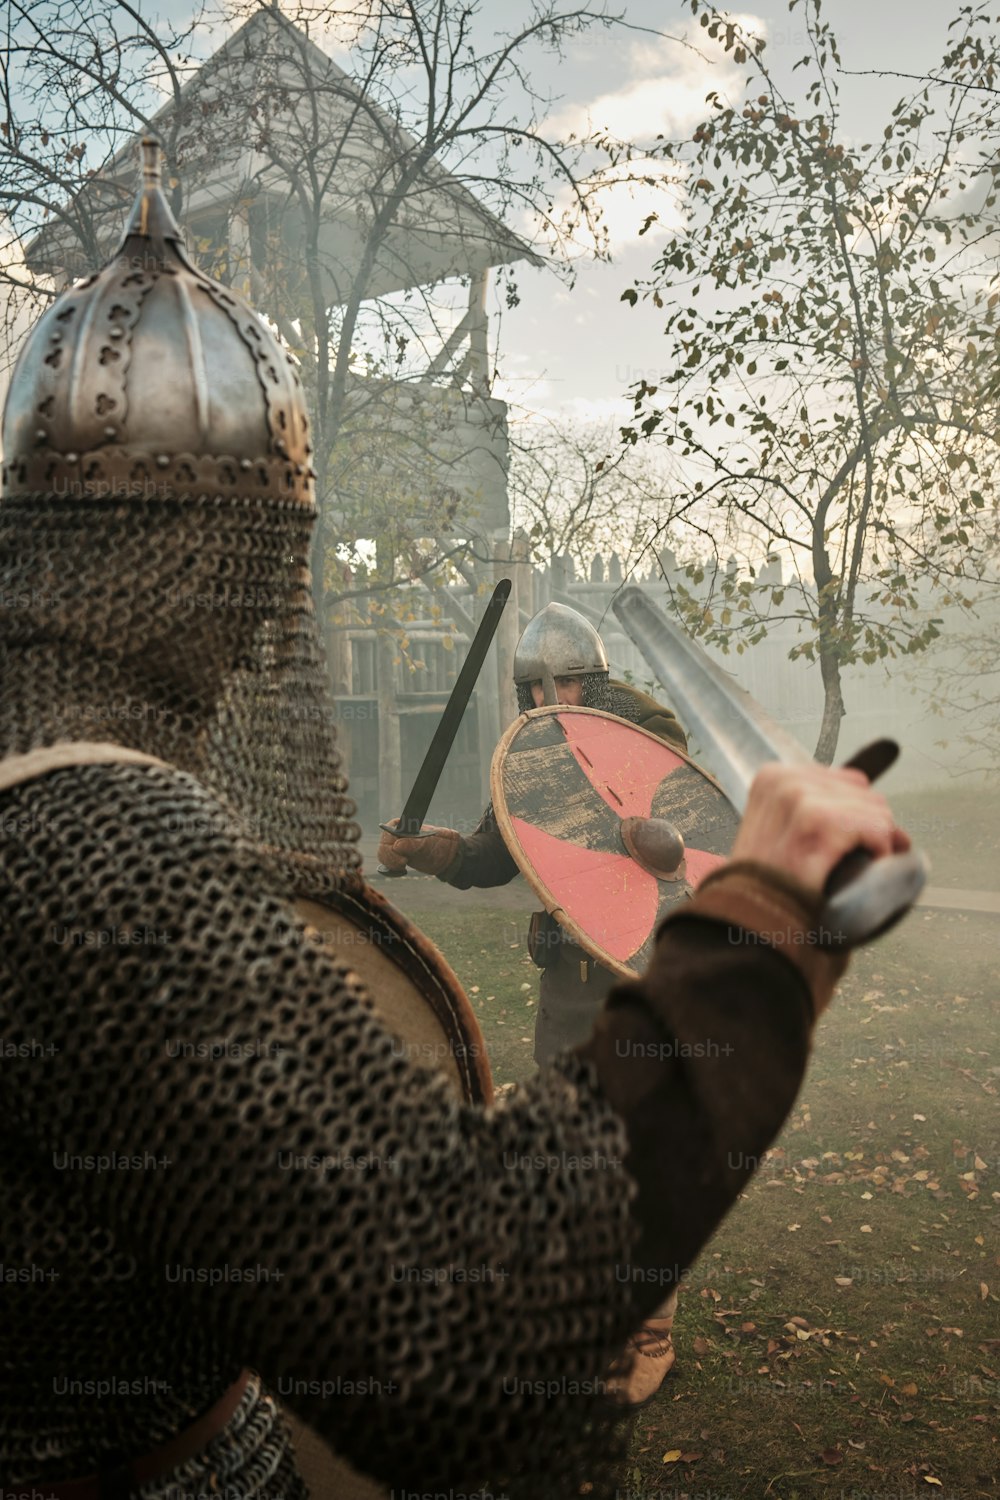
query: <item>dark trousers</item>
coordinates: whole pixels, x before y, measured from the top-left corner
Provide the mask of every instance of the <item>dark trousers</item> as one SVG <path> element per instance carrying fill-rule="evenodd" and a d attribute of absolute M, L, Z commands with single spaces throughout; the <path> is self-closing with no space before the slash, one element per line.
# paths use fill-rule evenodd
<path fill-rule="evenodd" d="M 619 981 L 618 976 L 593 960 L 583 949 L 567 938 L 553 944 L 545 967 L 541 969 L 540 1000 L 536 1020 L 534 1054 L 538 1067 L 546 1066 L 558 1051 L 586 1041 L 612 987 Z"/>

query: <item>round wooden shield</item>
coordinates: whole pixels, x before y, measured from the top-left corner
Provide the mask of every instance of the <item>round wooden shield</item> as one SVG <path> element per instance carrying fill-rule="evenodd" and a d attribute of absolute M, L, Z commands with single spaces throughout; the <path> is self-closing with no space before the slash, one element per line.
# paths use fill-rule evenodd
<path fill-rule="evenodd" d="M 526 712 L 508 728 L 494 754 L 491 775 L 493 803 L 499 827 L 512 856 L 550 914 L 594 958 L 622 976 L 633 977 L 647 966 L 658 924 L 674 904 L 689 897 L 703 878 L 727 858 L 740 818 L 715 781 L 688 758 L 656 736 L 616 716 L 582 707 L 551 706 Z M 680 834 L 684 849 L 670 858 L 671 837 Z M 661 852 L 650 859 L 650 847 Z"/>
<path fill-rule="evenodd" d="M 471 1104 L 489 1104 L 493 1097 L 492 1080 L 483 1037 L 475 1014 L 455 973 L 434 944 L 372 887 L 360 882 L 319 901 L 302 898 L 295 903 L 297 914 L 334 949 L 337 960 L 350 966 L 365 983 L 381 1021 L 399 1038 L 401 1053 L 416 1064 L 438 1068 L 448 1078 L 457 1097 Z"/>

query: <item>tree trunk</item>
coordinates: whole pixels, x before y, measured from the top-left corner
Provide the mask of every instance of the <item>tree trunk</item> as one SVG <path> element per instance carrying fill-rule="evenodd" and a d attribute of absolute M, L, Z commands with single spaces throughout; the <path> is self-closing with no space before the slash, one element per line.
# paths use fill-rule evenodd
<path fill-rule="evenodd" d="M 822 764 L 831 765 L 836 751 L 839 738 L 841 721 L 845 712 L 841 688 L 840 664 L 835 655 L 820 652 L 821 670 L 825 696 L 822 722 L 814 754 L 816 761 Z"/>

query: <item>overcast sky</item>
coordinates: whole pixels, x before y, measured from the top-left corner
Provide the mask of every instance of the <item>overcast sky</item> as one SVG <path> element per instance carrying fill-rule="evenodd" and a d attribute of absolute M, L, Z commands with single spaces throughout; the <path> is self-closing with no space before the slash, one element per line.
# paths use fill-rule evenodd
<path fill-rule="evenodd" d="M 630 409 L 621 392 L 644 375 L 652 380 L 662 367 L 661 331 L 655 311 L 647 302 L 632 310 L 620 301 L 621 291 L 648 273 L 658 244 L 655 228 L 640 240 L 637 231 L 653 203 L 649 192 L 635 202 L 620 188 L 608 209 L 615 256 L 611 265 L 579 263 L 576 288 L 568 292 L 553 274 L 522 268 L 519 275 L 521 306 L 493 321 L 502 379 L 498 392 L 513 404 L 588 417 L 627 417 Z M 547 59 L 539 62 L 534 76 L 565 96 L 555 115 L 559 123 L 582 128 L 588 120 L 634 138 L 687 134 L 708 111 L 703 100 L 710 87 L 723 92 L 736 74 L 719 51 L 714 62 L 670 41 L 638 30 L 612 36 L 600 31 L 575 43 L 557 71 Z M 844 70 L 887 69 L 924 73 L 933 69 L 945 50 L 948 23 L 957 8 L 938 0 L 825 0 L 823 11 L 837 35 Z M 768 65 L 791 92 L 801 86 L 791 68 L 807 49 L 802 5 L 789 15 L 787 0 L 762 0 L 741 15 L 758 19 L 766 33 Z M 914 86 L 895 78 L 842 78 L 843 113 L 857 139 L 868 140 L 881 130 L 895 101 Z M 626 14 L 631 25 L 704 42 L 704 34 L 677 0 L 630 0 Z"/>
<path fill-rule="evenodd" d="M 520 306 L 507 311 L 501 291 L 491 293 L 491 348 L 496 354 L 500 379 L 495 393 L 510 402 L 513 416 L 526 409 L 581 419 L 626 420 L 631 412 L 624 390 L 643 376 L 654 382 L 663 364 L 661 320 L 648 302 L 631 309 L 621 301 L 621 291 L 648 275 L 665 232 L 655 226 L 641 239 L 637 230 L 654 208 L 666 222 L 677 209 L 677 196 L 619 187 L 606 202 L 613 255 L 610 265 L 579 257 L 572 290 L 552 272 L 519 267 Z M 558 98 L 547 123 L 556 132 L 604 127 L 625 140 L 652 141 L 658 133 L 684 138 L 709 111 L 704 98 L 711 88 L 724 95 L 741 74 L 707 38 L 680 0 L 627 0 L 623 7 L 628 26 L 610 33 L 600 27 L 571 43 L 561 61 L 541 52 L 529 60 L 532 76 L 542 91 Z M 824 0 L 823 12 L 837 33 L 844 70 L 889 68 L 923 74 L 940 60 L 957 0 Z M 737 12 L 745 23 L 765 31 L 769 67 L 793 94 L 800 85 L 791 69 L 807 48 L 802 3 L 790 14 L 786 0 L 761 0 L 750 10 Z M 880 132 L 892 106 L 909 85 L 895 78 L 842 78 L 844 114 L 858 140 Z M 490 0 L 478 22 L 487 34 L 497 24 L 508 32 L 527 14 L 526 0 Z M 191 0 L 156 0 L 144 8 L 178 20 L 190 13 Z M 214 27 L 200 37 L 206 56 L 220 44 L 226 28 Z M 313 36 L 350 70 L 350 57 L 313 30 Z M 525 221 L 510 226 L 529 236 L 533 228 Z M 609 11 L 619 8 L 620 0 L 606 0 Z"/>

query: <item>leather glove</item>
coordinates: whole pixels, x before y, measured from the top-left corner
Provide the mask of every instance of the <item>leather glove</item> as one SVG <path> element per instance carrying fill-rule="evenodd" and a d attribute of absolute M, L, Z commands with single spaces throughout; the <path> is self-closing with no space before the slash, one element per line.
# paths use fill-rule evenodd
<path fill-rule="evenodd" d="M 454 860 L 459 848 L 460 835 L 454 830 L 424 824 L 422 837 L 397 837 L 383 830 L 378 846 L 378 859 L 385 868 L 395 871 L 405 870 L 407 866 L 427 875 L 440 875 Z"/>

